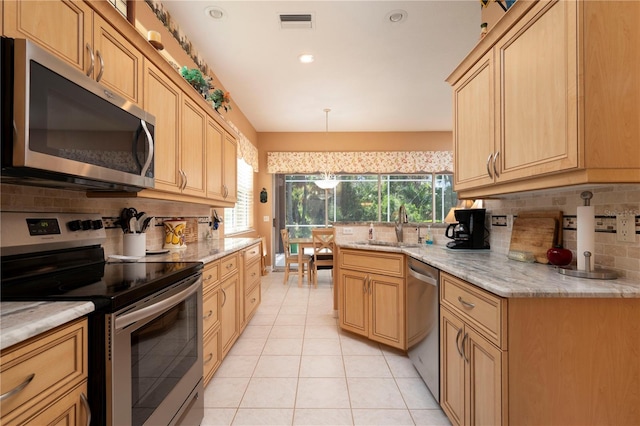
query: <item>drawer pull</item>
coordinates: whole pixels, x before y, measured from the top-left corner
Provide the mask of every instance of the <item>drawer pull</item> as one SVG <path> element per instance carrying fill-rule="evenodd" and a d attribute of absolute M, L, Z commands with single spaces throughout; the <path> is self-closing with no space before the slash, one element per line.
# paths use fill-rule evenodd
<path fill-rule="evenodd" d="M 233 264 L 228 264 L 227 263 L 226 268 L 229 269 L 233 268 Z"/>
<path fill-rule="evenodd" d="M 14 388 L 7 392 L 1 395 L 0 396 L 0 401 L 2 401 L 18 393 L 24 389 L 33 379 L 35 377 L 35 373 L 32 373 L 20 384 Z"/>
<path fill-rule="evenodd" d="M 213 358 L 213 353 L 210 353 L 207 358 L 204 362 L 204 364 L 206 364 L 210 362 Z"/>
<path fill-rule="evenodd" d="M 202 318 L 205 320 L 206 320 L 210 318 L 213 314 L 213 310 L 209 310 L 211 311 L 208 311 L 207 315 Z"/>
<path fill-rule="evenodd" d="M 91 423 L 91 418 L 92 418 L 90 406 L 87 398 L 85 394 L 81 393 L 80 397 L 82 403 L 85 408 L 87 414 L 87 418 L 86 425 L 89 426 Z"/>
<path fill-rule="evenodd" d="M 211 280 L 213 276 L 210 274 L 205 278 L 205 281 L 207 281 Z"/>
<path fill-rule="evenodd" d="M 251 275 L 251 277 L 255 277 L 256 275 L 256 274 L 254 271 Z"/>
<path fill-rule="evenodd" d="M 255 303 L 256 302 L 256 298 L 252 298 L 251 301 L 251 303 Z"/>
<path fill-rule="evenodd" d="M 459 295 L 458 300 L 463 306 L 467 308 L 472 309 L 475 307 L 475 304 L 466 301 L 460 296 Z"/>

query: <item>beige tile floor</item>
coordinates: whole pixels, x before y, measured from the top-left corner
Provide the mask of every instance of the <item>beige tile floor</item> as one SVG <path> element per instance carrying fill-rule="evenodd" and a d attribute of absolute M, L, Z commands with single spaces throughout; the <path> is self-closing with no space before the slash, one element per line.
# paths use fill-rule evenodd
<path fill-rule="evenodd" d="M 205 391 L 205 414 L 202 425 L 444 425 L 450 424 L 407 357 L 393 349 L 340 330 L 332 306 L 331 271 L 320 271 L 318 288 L 308 287 L 306 281 L 300 289 L 295 275 L 291 276 L 287 285 L 283 285 L 283 272 L 274 272 L 262 277 L 262 302 L 255 315 L 222 364 Z"/>

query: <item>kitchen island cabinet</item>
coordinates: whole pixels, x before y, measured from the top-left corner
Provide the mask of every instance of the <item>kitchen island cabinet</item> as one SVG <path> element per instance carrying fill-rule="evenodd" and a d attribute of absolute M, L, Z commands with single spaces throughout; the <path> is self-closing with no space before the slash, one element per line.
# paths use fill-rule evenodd
<path fill-rule="evenodd" d="M 405 259 L 403 254 L 383 253 L 361 250 L 339 250 L 339 285 L 338 308 L 341 328 L 361 335 L 396 348 L 406 350 L 407 346 L 406 338 L 405 299 Z"/>
<path fill-rule="evenodd" d="M 463 61 L 447 80 L 453 87 L 454 123 L 455 188 L 460 198 L 473 198 L 521 191 L 588 183 L 621 183 L 640 182 L 640 126 L 636 120 L 640 111 L 640 74 L 627 71 L 639 68 L 639 57 L 630 53 L 640 50 L 640 2 L 622 2 L 613 7 L 608 3 L 577 0 L 565 1 L 552 0 L 535 2 L 518 1 Z"/>

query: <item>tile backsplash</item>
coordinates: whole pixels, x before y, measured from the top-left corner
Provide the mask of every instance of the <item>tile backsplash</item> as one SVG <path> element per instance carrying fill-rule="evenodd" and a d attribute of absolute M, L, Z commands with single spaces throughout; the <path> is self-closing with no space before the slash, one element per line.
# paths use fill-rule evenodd
<path fill-rule="evenodd" d="M 139 198 L 87 198 L 84 192 L 4 184 L 0 186 L 1 196 L 1 211 L 55 212 L 73 212 L 98 213 L 102 215 L 107 225 L 106 233 L 107 239 L 103 245 L 105 252 L 105 256 L 116 254 L 122 254 L 122 228 L 110 226 L 119 216 L 124 207 L 133 207 L 157 218 L 182 218 L 189 222 L 189 241 L 194 241 L 208 237 L 219 238 L 220 229 L 215 231 L 210 228 L 208 222 L 203 218 L 210 218 L 212 209 L 205 205 L 173 202 Z M 156 250 L 162 248 L 164 240 L 164 229 L 161 219 L 157 219 L 147 231 L 146 246 L 147 250 Z M 217 212 L 222 213 L 223 209 L 219 208 Z"/>
<path fill-rule="evenodd" d="M 561 210 L 565 216 L 563 235 L 564 247 L 572 251 L 575 259 L 577 246 L 575 217 L 577 212 L 577 207 L 584 205 L 580 195 L 585 190 L 592 191 L 591 205 L 595 207 L 596 224 L 595 241 L 595 264 L 600 267 L 617 271 L 621 275 L 630 278 L 640 280 L 640 235 L 636 233 L 634 242 L 618 242 L 616 233 L 606 231 L 608 227 L 615 226 L 615 215 L 625 214 L 636 217 L 640 216 L 640 185 L 606 185 L 589 188 L 549 190 L 513 195 L 501 199 L 485 200 L 485 206 L 488 211 L 491 249 L 504 254 L 508 252 L 511 235 L 512 217 L 522 211 L 534 210 L 557 209 Z M 503 216 L 507 218 L 508 226 L 495 226 L 491 224 L 491 216 Z"/>

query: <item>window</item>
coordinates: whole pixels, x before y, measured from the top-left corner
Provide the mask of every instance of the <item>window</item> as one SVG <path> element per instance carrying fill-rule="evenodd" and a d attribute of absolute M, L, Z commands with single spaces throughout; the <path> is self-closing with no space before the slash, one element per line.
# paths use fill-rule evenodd
<path fill-rule="evenodd" d="M 306 237 L 311 235 L 311 228 L 324 225 L 325 209 L 325 196 L 327 200 L 329 222 L 342 222 L 395 221 L 399 207 L 404 203 L 410 222 L 442 223 L 450 208 L 456 205 L 457 197 L 453 189 L 452 174 L 421 174 L 419 175 L 342 175 L 338 177 L 340 183 L 336 188 L 325 191 L 314 184 L 318 176 L 302 175 L 285 175 L 285 226 L 289 228 L 292 237 Z"/>
<path fill-rule="evenodd" d="M 224 213 L 224 225 L 225 235 L 234 234 L 251 230 L 253 226 L 253 168 L 242 159 L 237 159 L 237 200 L 235 208 L 225 208 Z"/>

